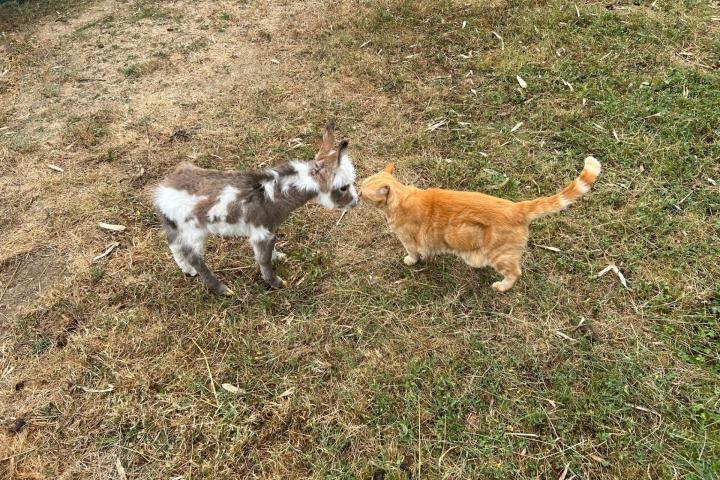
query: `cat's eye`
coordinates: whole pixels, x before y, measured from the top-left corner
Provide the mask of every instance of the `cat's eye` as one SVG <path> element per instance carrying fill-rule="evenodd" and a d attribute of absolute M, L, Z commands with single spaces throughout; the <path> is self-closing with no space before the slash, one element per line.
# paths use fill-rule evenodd
<path fill-rule="evenodd" d="M 346 192 L 348 190 L 349 186 L 346 185 L 346 186 L 341 187 L 339 190 L 342 192 Z"/>

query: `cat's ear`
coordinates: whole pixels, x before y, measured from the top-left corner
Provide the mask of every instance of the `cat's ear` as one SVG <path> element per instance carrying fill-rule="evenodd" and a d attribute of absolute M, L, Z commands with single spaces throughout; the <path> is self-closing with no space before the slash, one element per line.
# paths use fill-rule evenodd
<path fill-rule="evenodd" d="M 385 185 L 375 190 L 374 201 L 377 202 L 377 205 L 382 207 L 387 205 L 389 201 L 391 193 L 390 185 Z"/>
<path fill-rule="evenodd" d="M 392 174 L 395 170 L 395 164 L 392 162 L 391 162 L 387 164 L 383 171 L 389 174 Z"/>
<path fill-rule="evenodd" d="M 387 204 L 391 194 L 391 190 L 390 185 L 379 182 L 371 182 L 371 184 L 366 184 L 361 187 L 360 197 L 373 203 L 378 207 L 381 208 Z"/>

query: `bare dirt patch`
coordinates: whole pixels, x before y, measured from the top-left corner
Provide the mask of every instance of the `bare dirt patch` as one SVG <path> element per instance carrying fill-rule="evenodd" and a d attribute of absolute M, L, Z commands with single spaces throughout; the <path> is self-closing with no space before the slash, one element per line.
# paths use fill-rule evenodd
<path fill-rule="evenodd" d="M 38 248 L 40 249 L 14 255 L 0 263 L 0 314 L 8 322 L 11 316 L 31 305 L 45 292 L 63 278 L 68 271 L 65 259 L 58 252 L 48 248 Z"/>

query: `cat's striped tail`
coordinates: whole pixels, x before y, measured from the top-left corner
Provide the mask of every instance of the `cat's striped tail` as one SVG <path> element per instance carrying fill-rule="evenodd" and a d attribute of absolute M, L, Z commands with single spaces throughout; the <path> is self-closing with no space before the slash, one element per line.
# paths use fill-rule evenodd
<path fill-rule="evenodd" d="M 579 199 L 592 188 L 591 187 L 596 180 L 601 170 L 601 165 L 599 161 L 590 155 L 585 160 L 583 170 L 577 178 L 558 194 L 533 200 L 520 202 L 516 204 L 518 213 L 525 216 L 528 222 L 545 215 L 561 211 Z"/>

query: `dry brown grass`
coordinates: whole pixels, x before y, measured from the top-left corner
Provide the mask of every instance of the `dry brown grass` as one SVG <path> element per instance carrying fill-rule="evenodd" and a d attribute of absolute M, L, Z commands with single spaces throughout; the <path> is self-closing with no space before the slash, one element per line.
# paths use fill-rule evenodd
<path fill-rule="evenodd" d="M 0 323 L 0 471 L 2 478 L 120 478 L 117 461 L 131 478 L 559 478 L 568 465 L 566 478 L 711 478 L 720 468 L 718 393 L 718 191 L 705 178 L 720 179 L 716 161 L 718 132 L 709 115 L 720 102 L 709 87 L 716 79 L 711 29 L 698 33 L 710 10 L 695 4 L 685 10 L 628 5 L 613 12 L 592 2 L 580 3 L 582 18 L 565 2 L 304 1 L 230 2 L 231 1 L 79 2 L 61 8 L 8 10 L 0 46 L 0 158 Z M 512 177 L 496 194 L 519 199 L 554 190 L 575 174 L 584 153 L 594 153 L 608 167 L 586 203 L 531 228 L 531 243 L 561 247 L 562 254 L 531 247 L 522 279 L 511 295 L 499 296 L 489 289 L 492 273 L 471 271 L 450 258 L 413 270 L 401 265 L 401 249 L 376 211 L 360 207 L 335 226 L 336 213 L 307 206 L 281 228 L 281 247 L 291 256 L 280 272 L 293 286 L 280 292 L 266 292 L 244 242 L 219 239 L 208 244 L 208 260 L 238 294 L 234 299 L 216 299 L 174 267 L 147 200 L 147 188 L 178 162 L 190 159 L 207 168 L 249 168 L 312 155 L 320 126 L 334 117 L 363 177 L 393 159 L 404 181 L 480 190 Z M 611 261 L 621 263 L 633 289 L 624 292 L 610 275 L 598 280 L 593 275 Z M 638 89 L 647 78 L 664 115 L 649 117 Z M 99 221 L 127 225 L 126 232 L 112 233 L 96 228 Z M 670 96 L 681 84 L 690 85 L 689 104 Z M 113 240 L 121 244 L 107 259 L 92 261 Z M 513 75 L 520 73 L 531 83 L 528 91 L 518 91 Z M 663 85 L 665 70 L 677 62 L 683 69 Z M 444 117 L 448 125 L 429 135 L 427 125 Z M 691 189 L 695 193 L 677 211 L 673 206 Z M 501 51 L 492 30 L 501 31 L 507 48 Z M 239 386 L 239 394 L 222 390 L 222 382 Z M 558 81 L 561 76 L 576 85 L 572 93 Z M 512 136 L 507 131 L 521 119 L 525 126 Z M 704 92 L 704 103 L 693 103 L 692 92 Z M 27 422 L 17 433 L 10 428 L 20 418 Z M 623 142 L 613 140 L 611 128 L 619 129 Z"/>

